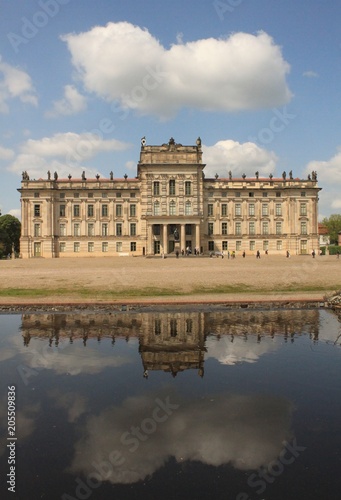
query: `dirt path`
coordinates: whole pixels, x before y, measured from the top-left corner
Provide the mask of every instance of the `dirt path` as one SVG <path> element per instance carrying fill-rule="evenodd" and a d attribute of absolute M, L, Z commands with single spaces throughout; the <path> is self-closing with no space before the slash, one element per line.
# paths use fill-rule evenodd
<path fill-rule="evenodd" d="M 341 289 L 341 259 L 331 256 L 313 258 L 309 256 L 295 256 L 288 259 L 281 256 L 262 256 L 261 260 L 253 257 L 231 259 L 195 257 L 159 258 L 128 257 L 9 260 L 0 261 L 0 304 L 17 303 L 81 303 L 129 301 L 134 302 L 202 302 L 256 300 L 322 300 L 325 295 L 333 291 Z"/>

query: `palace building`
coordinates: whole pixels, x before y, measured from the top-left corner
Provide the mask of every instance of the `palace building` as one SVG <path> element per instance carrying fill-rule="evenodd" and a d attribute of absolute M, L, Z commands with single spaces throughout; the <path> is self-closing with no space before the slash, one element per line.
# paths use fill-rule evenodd
<path fill-rule="evenodd" d="M 319 247 L 318 224 L 318 188 L 316 171 L 305 179 L 293 178 L 292 173 L 283 173 L 281 178 L 260 177 L 257 171 L 254 177 L 234 177 L 230 171 L 224 179 L 217 175 L 213 178 L 205 177 L 200 137 L 191 147 L 177 144 L 172 137 L 169 142 L 159 146 L 147 145 L 143 137 L 141 141 L 141 149 L 136 178 L 114 178 L 112 171 L 108 178 L 97 177 L 88 180 L 83 172 L 81 178 L 59 178 L 56 171 L 53 176 L 48 171 L 46 179 L 30 180 L 28 173 L 24 171 L 20 189 L 22 217 L 21 254 L 22 258 L 39 257 L 53 258 L 57 257 L 84 256 L 102 257 L 106 256 L 172 254 L 184 251 L 207 254 L 215 252 L 255 254 L 259 250 L 262 254 L 266 251 L 272 254 L 306 254 Z"/>

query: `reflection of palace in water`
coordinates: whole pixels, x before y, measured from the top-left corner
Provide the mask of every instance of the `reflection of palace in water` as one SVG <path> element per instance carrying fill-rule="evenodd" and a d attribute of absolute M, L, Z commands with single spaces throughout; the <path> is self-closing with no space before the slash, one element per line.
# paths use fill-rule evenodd
<path fill-rule="evenodd" d="M 89 338 L 100 340 L 111 338 L 114 345 L 116 339 L 125 339 L 138 338 L 145 377 L 151 370 L 160 370 L 172 373 L 173 377 L 179 372 L 189 369 L 197 369 L 199 375 L 203 377 L 206 346 L 206 339 L 210 336 L 215 336 L 218 342 L 222 338 L 228 337 L 232 343 L 236 337 L 246 340 L 250 336 L 256 337 L 259 344 L 264 337 L 282 336 L 286 342 L 289 338 L 292 343 L 297 335 L 308 334 L 312 340 L 317 341 L 319 332 L 319 310 L 306 310 L 244 311 L 237 310 L 200 312 L 196 311 L 188 312 L 171 311 L 161 312 L 121 312 L 84 314 L 80 313 L 66 314 L 22 314 L 22 333 L 25 346 L 29 344 L 31 338 L 41 338 L 48 339 L 51 346 L 68 339 L 70 343 L 81 340 L 85 347 Z"/>

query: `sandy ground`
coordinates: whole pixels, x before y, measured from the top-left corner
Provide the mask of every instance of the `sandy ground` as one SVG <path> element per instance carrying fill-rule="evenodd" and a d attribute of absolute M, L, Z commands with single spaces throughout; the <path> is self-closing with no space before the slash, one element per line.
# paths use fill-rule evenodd
<path fill-rule="evenodd" d="M 0 261 L 1 290 L 0 304 L 88 303 L 95 302 L 172 302 L 228 302 L 248 300 L 257 301 L 267 300 L 274 301 L 313 299 L 322 301 L 326 295 L 341 288 L 341 260 L 333 256 L 321 256 L 314 259 L 310 256 L 293 256 L 289 259 L 283 256 L 264 256 L 259 259 L 249 256 L 244 259 L 238 256 L 236 259 L 200 257 L 161 258 L 127 257 L 8 260 Z M 50 291 L 46 296 L 16 296 L 12 293 L 7 296 L 5 289 L 45 289 Z M 215 290 L 220 286 L 238 287 L 238 290 Z M 103 291 L 115 291 L 114 297 L 103 297 Z M 83 299 L 77 292 L 86 289 L 90 291 Z M 142 296 L 131 297 L 131 290 L 139 290 Z M 146 297 L 145 288 L 153 288 L 152 295 Z M 180 296 L 172 295 L 173 292 L 182 292 Z M 57 290 L 54 295 L 50 290 Z"/>

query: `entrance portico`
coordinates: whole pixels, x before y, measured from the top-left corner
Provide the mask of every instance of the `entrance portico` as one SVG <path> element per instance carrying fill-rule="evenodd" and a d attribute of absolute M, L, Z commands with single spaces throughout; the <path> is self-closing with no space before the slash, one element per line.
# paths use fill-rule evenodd
<path fill-rule="evenodd" d="M 151 255 L 160 254 L 170 254 L 175 252 L 177 247 L 181 250 L 185 251 L 189 247 L 193 253 L 195 247 L 200 250 L 200 217 L 188 217 L 179 222 L 179 218 L 166 218 L 168 219 L 152 217 L 147 222 L 147 254 Z"/>

